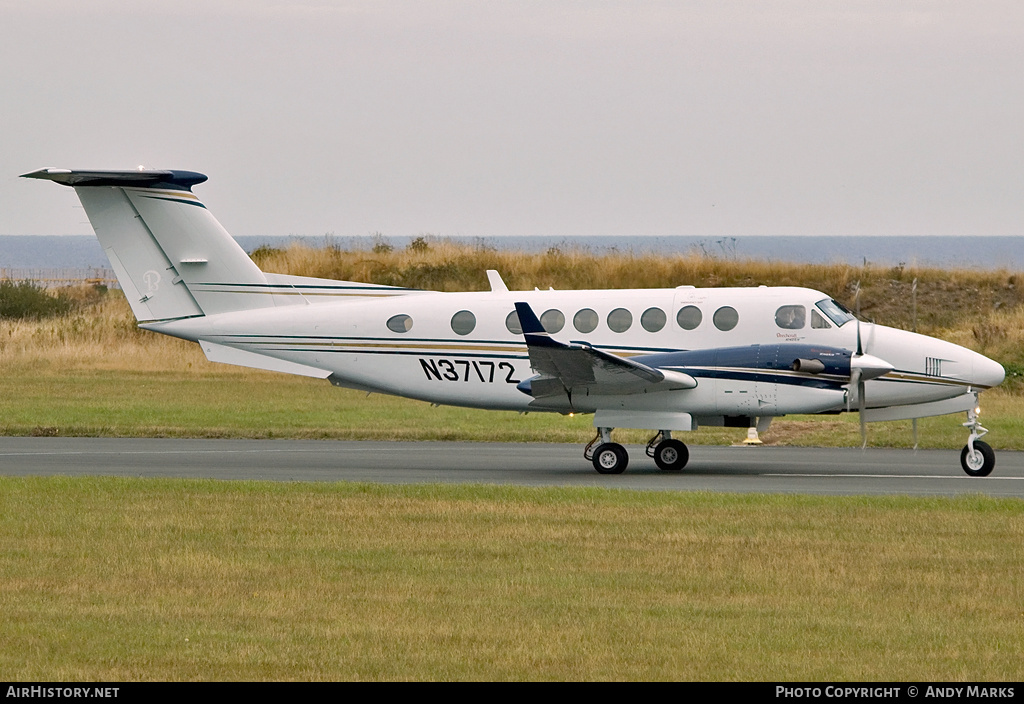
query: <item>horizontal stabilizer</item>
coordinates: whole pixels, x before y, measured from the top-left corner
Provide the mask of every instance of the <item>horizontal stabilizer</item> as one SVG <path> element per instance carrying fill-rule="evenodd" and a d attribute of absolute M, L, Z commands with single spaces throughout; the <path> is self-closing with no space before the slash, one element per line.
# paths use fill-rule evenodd
<path fill-rule="evenodd" d="M 61 169 L 49 167 L 22 175 L 22 177 L 50 180 L 64 185 L 76 187 L 87 186 L 97 186 L 152 187 L 189 189 L 194 185 L 205 182 L 208 177 L 203 174 L 191 171 L 142 169 L 119 171 L 93 171 Z"/>

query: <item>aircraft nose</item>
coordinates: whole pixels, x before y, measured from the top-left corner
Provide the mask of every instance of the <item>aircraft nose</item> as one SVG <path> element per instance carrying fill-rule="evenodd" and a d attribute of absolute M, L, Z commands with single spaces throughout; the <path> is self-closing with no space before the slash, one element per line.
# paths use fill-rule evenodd
<path fill-rule="evenodd" d="M 980 386 L 991 387 L 998 386 L 1005 379 L 1005 370 L 1001 365 L 993 360 L 978 354 L 974 359 L 973 367 L 972 382 Z"/>

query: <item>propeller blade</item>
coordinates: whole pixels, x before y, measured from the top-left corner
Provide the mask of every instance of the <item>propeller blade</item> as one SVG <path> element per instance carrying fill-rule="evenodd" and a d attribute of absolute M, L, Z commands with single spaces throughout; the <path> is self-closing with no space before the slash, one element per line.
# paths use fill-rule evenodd
<path fill-rule="evenodd" d="M 846 398 L 847 412 L 851 412 L 851 402 L 854 390 L 855 389 L 859 389 L 861 370 L 856 367 L 852 367 L 851 372 L 850 381 L 848 386 L 848 390 Z"/>
<path fill-rule="evenodd" d="M 865 392 L 865 382 L 862 375 L 857 375 L 859 376 L 857 388 L 858 388 L 858 405 L 860 428 L 862 443 L 862 449 L 866 449 L 867 439 L 865 412 L 866 401 Z"/>
<path fill-rule="evenodd" d="M 857 355 L 861 355 L 864 353 L 862 345 L 860 311 L 860 296 L 861 294 L 860 281 L 858 280 L 855 285 L 854 299 L 856 323 L 857 347 L 856 351 Z"/>
<path fill-rule="evenodd" d="M 882 376 L 894 370 L 894 366 L 884 360 L 869 354 L 859 353 L 850 357 L 850 379 L 847 395 L 847 412 L 851 411 L 851 394 L 856 387 L 862 440 L 862 447 L 866 447 L 867 440 L 865 415 L 866 401 L 865 382 Z M 860 342 L 858 325 L 858 347 Z"/>

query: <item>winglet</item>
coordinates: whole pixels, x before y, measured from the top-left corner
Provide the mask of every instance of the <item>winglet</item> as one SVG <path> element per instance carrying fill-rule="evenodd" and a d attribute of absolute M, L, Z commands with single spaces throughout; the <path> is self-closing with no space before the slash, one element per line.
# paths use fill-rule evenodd
<path fill-rule="evenodd" d="M 516 301 L 515 307 L 515 311 L 519 318 L 519 324 L 522 328 L 522 335 L 542 335 L 547 336 L 548 332 L 541 323 L 533 309 L 529 307 L 529 304 L 521 301 Z"/>
<path fill-rule="evenodd" d="M 530 306 L 524 302 L 516 302 L 515 305 L 527 346 L 532 347 L 548 347 L 567 348 L 568 346 L 553 339 L 544 328 Z"/>
<path fill-rule="evenodd" d="M 515 306 L 524 335 L 529 334 L 538 334 L 547 336 L 548 334 L 544 329 L 539 320 L 527 302 L 516 302 Z"/>

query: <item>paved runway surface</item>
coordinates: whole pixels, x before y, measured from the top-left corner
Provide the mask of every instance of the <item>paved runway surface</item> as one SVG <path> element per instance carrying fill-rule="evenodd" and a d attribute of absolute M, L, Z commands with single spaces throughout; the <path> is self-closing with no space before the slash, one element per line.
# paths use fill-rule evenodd
<path fill-rule="evenodd" d="M 660 472 L 639 446 L 629 448 L 631 464 L 623 475 L 598 475 L 576 445 L 430 442 L 359 442 L 284 440 L 214 440 L 0 437 L 0 474 L 11 476 L 48 475 L 104 475 L 154 477 L 192 477 L 286 481 L 368 481 L 388 483 L 481 483 L 538 486 L 589 486 L 651 490 L 841 494 L 954 495 L 971 494 L 1024 498 L 1024 452 L 998 451 L 995 471 L 989 478 L 973 479 L 961 472 L 958 450 L 821 449 L 813 448 L 691 446 L 691 461 L 681 473 Z"/>

